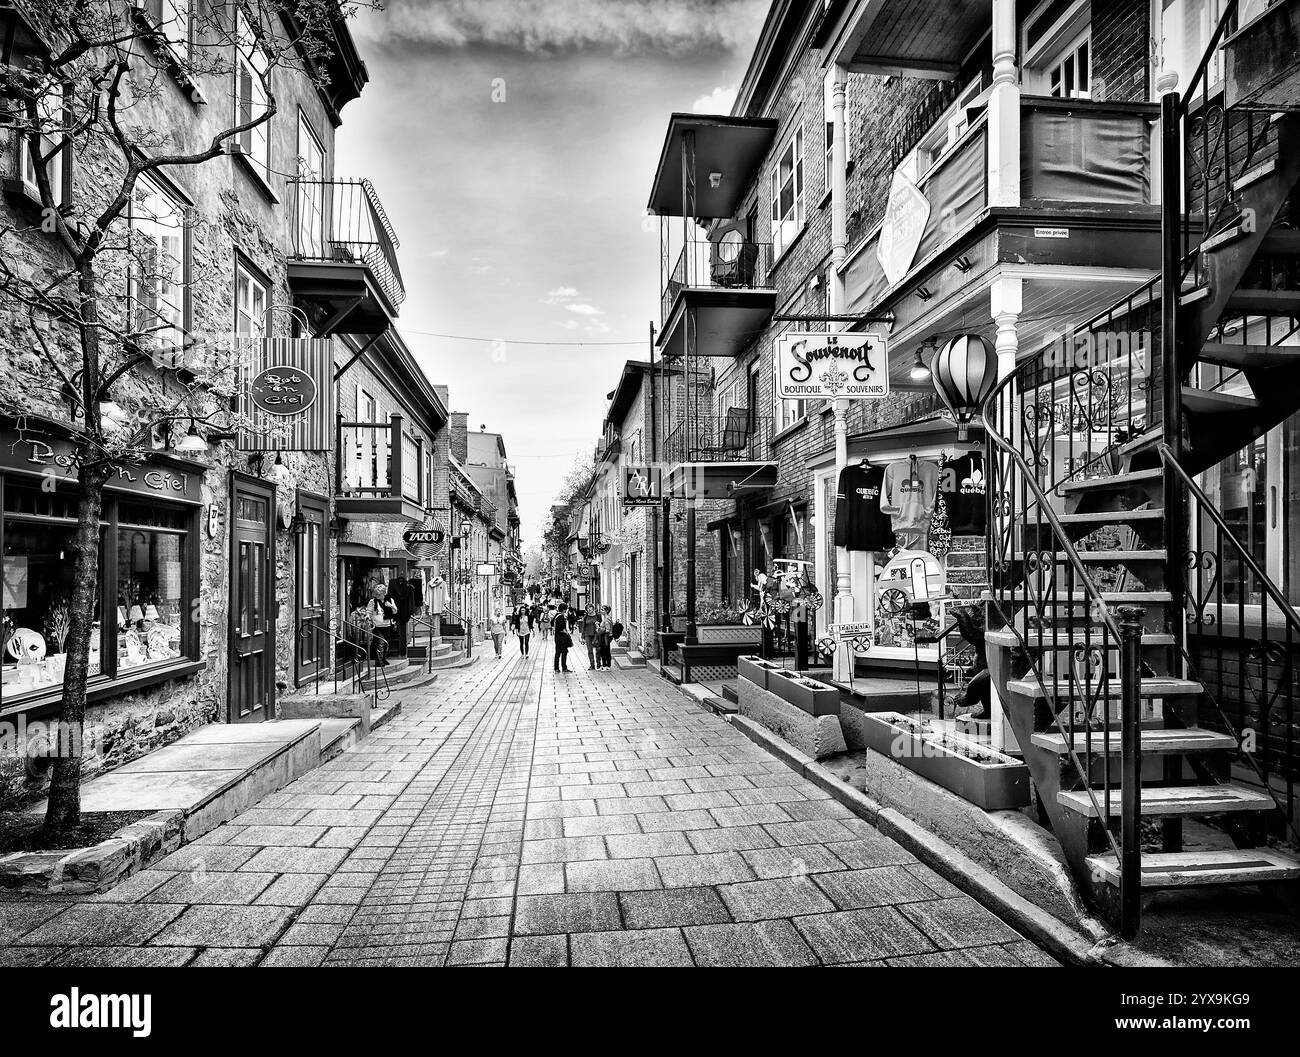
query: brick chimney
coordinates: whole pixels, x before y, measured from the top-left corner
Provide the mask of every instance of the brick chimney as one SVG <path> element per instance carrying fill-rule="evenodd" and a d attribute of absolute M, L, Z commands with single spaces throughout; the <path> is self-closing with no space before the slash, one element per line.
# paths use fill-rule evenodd
<path fill-rule="evenodd" d="M 468 412 L 450 412 L 448 428 L 450 452 L 453 457 L 463 464 L 467 462 L 468 452 L 467 430 L 468 418 Z"/>

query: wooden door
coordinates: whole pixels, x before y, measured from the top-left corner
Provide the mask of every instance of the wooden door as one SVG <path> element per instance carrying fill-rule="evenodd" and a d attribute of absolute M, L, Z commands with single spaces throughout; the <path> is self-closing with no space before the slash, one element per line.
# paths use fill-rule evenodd
<path fill-rule="evenodd" d="M 231 563 L 230 584 L 230 667 L 228 679 L 228 722 L 255 722 L 270 719 L 273 709 L 275 646 L 273 555 L 275 541 L 274 520 L 274 489 L 264 481 L 232 474 L 230 512 Z"/>
<path fill-rule="evenodd" d="M 296 575 L 295 596 L 296 620 L 295 642 L 297 654 L 297 678 L 300 684 L 314 676 L 319 666 L 329 667 L 330 638 L 327 634 L 328 502 L 326 497 L 298 491 L 298 512 L 301 524 L 295 527 Z"/>

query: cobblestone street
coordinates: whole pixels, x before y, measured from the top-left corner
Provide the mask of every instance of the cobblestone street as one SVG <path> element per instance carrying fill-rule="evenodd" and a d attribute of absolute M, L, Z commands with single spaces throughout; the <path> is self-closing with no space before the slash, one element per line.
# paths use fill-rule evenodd
<path fill-rule="evenodd" d="M 832 799 L 647 670 L 553 673 L 541 642 L 532 659 L 486 657 L 405 698 L 402 714 L 359 745 L 101 897 L 0 896 L 0 964 L 117 965 L 988 965 L 1053 964 L 1041 951 Z"/>

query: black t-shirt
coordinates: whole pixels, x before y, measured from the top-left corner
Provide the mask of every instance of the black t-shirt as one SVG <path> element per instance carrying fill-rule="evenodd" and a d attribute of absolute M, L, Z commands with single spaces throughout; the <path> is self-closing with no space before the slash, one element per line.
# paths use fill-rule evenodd
<path fill-rule="evenodd" d="M 945 463 L 941 466 L 940 489 L 943 493 L 948 512 L 950 533 L 961 535 L 985 535 L 987 520 L 986 501 L 986 483 L 983 470 L 983 457 L 975 453 L 970 453 Z"/>
<path fill-rule="evenodd" d="M 838 485 L 834 537 L 834 545 L 857 551 L 878 551 L 892 549 L 896 544 L 891 517 L 882 511 L 880 500 L 885 468 L 858 464 L 844 468 L 840 475 Z"/>

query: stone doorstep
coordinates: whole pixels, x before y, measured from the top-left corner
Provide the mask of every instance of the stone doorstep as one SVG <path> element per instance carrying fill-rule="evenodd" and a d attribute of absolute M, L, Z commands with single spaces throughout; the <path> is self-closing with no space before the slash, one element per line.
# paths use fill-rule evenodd
<path fill-rule="evenodd" d="M 288 720 L 246 725 L 210 724 L 146 756 L 91 780 L 83 786 L 83 810 L 156 810 L 153 815 L 129 825 L 96 846 L 68 851 L 15 853 L 0 858 L 0 887 L 32 892 L 81 894 L 107 891 L 142 868 L 232 818 L 319 765 L 325 759 L 324 742 L 331 747 L 345 741 L 357 722 L 341 721 L 348 729 L 320 720 Z M 197 748 L 227 756 L 225 768 L 197 767 L 192 757 Z M 245 766 L 236 766 L 239 746 L 247 750 Z M 157 801 L 169 799 L 184 802 L 162 805 Z M 33 812 L 44 811 L 44 802 L 34 805 Z"/>

